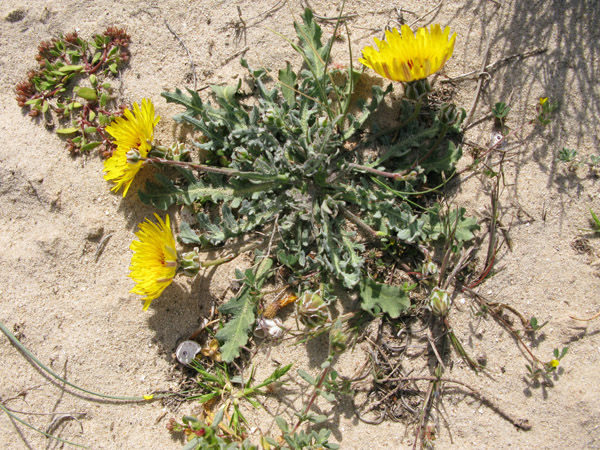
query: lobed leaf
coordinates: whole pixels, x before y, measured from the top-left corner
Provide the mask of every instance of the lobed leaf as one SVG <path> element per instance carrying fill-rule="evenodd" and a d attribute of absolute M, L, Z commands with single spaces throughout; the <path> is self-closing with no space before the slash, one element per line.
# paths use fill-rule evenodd
<path fill-rule="evenodd" d="M 415 285 L 410 286 L 405 283 L 403 286 L 394 286 L 377 282 L 365 276 L 359 284 L 359 292 L 362 300 L 361 305 L 363 310 L 376 314 L 380 312 L 386 313 L 392 318 L 398 318 L 400 314 L 406 311 L 410 308 L 410 298 L 408 294 L 410 290 L 414 289 Z"/>

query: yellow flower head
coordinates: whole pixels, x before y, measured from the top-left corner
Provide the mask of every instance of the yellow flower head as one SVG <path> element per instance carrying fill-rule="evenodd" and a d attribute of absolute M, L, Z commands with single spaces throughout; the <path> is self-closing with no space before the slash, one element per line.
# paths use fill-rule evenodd
<path fill-rule="evenodd" d="M 552 359 L 550 362 L 550 366 L 554 368 L 558 367 L 560 363 L 560 361 L 556 359 Z"/>
<path fill-rule="evenodd" d="M 148 219 L 139 225 L 139 230 L 136 234 L 140 241 L 133 241 L 129 248 L 135 252 L 132 257 L 129 275 L 137 284 L 130 292 L 146 296 L 143 310 L 147 310 L 152 300 L 160 296 L 163 291 L 172 281 L 176 274 L 178 257 L 173 234 L 171 228 L 168 214 L 164 222 L 156 213 L 155 216 L 159 223 L 153 223 Z"/>
<path fill-rule="evenodd" d="M 123 198 L 125 196 L 133 180 L 143 163 L 138 157 L 145 158 L 150 150 L 153 138 L 154 128 L 160 120 L 159 116 L 154 117 L 154 106 L 150 100 L 143 98 L 141 110 L 136 102 L 133 106 L 133 111 L 126 109 L 123 117 L 116 118 L 110 125 L 106 127 L 106 131 L 114 138 L 114 143 L 117 147 L 113 155 L 104 162 L 105 179 L 116 183 L 112 190 L 117 191 L 124 185 Z"/>
<path fill-rule="evenodd" d="M 544 105 L 548 100 L 548 97 L 540 97 L 539 99 L 539 103 L 540 105 Z"/>
<path fill-rule="evenodd" d="M 440 25 L 431 25 L 430 30 L 419 28 L 415 36 L 408 25 L 402 25 L 400 34 L 396 28 L 386 31 L 386 36 L 384 41 L 374 38 L 378 50 L 370 46 L 363 48 L 363 58 L 359 59 L 361 63 L 373 69 L 380 75 L 393 81 L 409 82 L 425 78 L 441 69 L 447 60 L 452 56 L 456 36 L 455 32 L 449 39 L 450 28 L 446 27 L 442 32 Z"/>

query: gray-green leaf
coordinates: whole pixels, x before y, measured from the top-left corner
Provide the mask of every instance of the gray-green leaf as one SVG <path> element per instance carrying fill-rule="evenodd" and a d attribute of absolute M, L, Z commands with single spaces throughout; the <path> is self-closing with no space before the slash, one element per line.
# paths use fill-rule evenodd
<path fill-rule="evenodd" d="M 415 286 L 410 286 L 406 284 L 403 286 L 394 286 L 377 282 L 369 278 L 365 277 L 361 281 L 359 285 L 359 290 L 362 301 L 361 304 L 362 309 L 374 313 L 383 312 L 387 314 L 392 318 L 397 318 L 410 307 L 410 298 L 408 293 Z"/>

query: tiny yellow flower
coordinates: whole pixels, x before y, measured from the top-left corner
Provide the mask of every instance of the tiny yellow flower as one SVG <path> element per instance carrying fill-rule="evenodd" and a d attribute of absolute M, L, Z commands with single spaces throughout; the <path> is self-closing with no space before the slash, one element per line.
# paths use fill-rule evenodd
<path fill-rule="evenodd" d="M 154 395 L 152 394 L 150 395 L 143 395 L 144 400 L 149 401 L 153 399 L 154 397 Z"/>
<path fill-rule="evenodd" d="M 104 162 L 105 179 L 117 183 L 111 189 L 116 192 L 124 186 L 123 196 L 124 198 L 133 180 L 143 163 L 140 159 L 146 157 L 152 146 L 154 127 L 158 124 L 160 117 L 154 115 L 154 106 L 150 100 L 143 98 L 141 109 L 136 102 L 133 106 L 133 112 L 126 108 L 123 117 L 118 117 L 105 129 L 114 139 L 114 143 L 117 147 L 113 155 Z"/>
<path fill-rule="evenodd" d="M 560 363 L 558 359 L 552 359 L 550 362 L 550 366 L 554 368 L 558 367 Z"/>
<path fill-rule="evenodd" d="M 540 97 L 539 102 L 540 105 L 544 105 L 548 100 L 548 97 Z"/>
<path fill-rule="evenodd" d="M 395 28 L 386 31 L 384 41 L 374 38 L 378 49 L 368 46 L 363 49 L 363 58 L 359 59 L 361 63 L 373 69 L 380 75 L 393 81 L 409 82 L 425 78 L 441 69 L 447 60 L 452 56 L 456 36 L 456 32 L 449 38 L 450 28 L 446 27 L 442 32 L 440 25 L 431 25 L 429 31 L 425 28 L 419 28 L 415 35 L 408 25 L 403 25 L 400 32 Z"/>
<path fill-rule="evenodd" d="M 202 355 L 211 359 L 217 362 L 222 362 L 222 357 L 219 351 L 219 341 L 216 339 L 212 339 L 209 343 L 207 347 L 201 349 Z"/>
<path fill-rule="evenodd" d="M 130 292 L 146 296 L 142 299 L 145 301 L 143 309 L 147 310 L 152 300 L 160 296 L 163 291 L 172 281 L 176 273 L 178 256 L 174 238 L 171 228 L 168 214 L 164 222 L 156 213 L 155 215 L 158 223 L 151 222 L 148 218 L 145 222 L 139 224 L 139 230 L 136 234 L 139 240 L 133 241 L 130 247 L 134 252 L 132 257 L 129 275 L 137 284 Z"/>

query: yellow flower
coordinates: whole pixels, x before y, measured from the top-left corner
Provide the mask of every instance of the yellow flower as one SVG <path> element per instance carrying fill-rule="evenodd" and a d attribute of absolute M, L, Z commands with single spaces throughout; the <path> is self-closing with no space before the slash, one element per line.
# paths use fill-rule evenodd
<path fill-rule="evenodd" d="M 222 362 L 222 357 L 219 351 L 219 341 L 216 339 L 212 339 L 209 343 L 207 347 L 201 349 L 202 355 L 211 359 L 217 362 Z"/>
<path fill-rule="evenodd" d="M 419 28 L 415 36 L 408 25 L 402 25 L 400 34 L 396 28 L 386 31 L 386 40 L 374 39 L 378 49 L 368 46 L 363 49 L 363 58 L 359 59 L 361 63 L 373 69 L 380 75 L 393 81 L 409 82 L 425 78 L 441 69 L 447 60 L 452 56 L 456 36 L 455 32 L 448 41 L 451 28 L 447 27 L 442 31 L 440 25 L 432 25 L 429 31 L 425 28 Z"/>
<path fill-rule="evenodd" d="M 159 116 L 154 117 L 154 106 L 150 100 L 143 98 L 141 110 L 136 102 L 133 106 L 133 113 L 127 108 L 124 113 L 124 117 L 117 117 L 105 130 L 115 139 L 114 143 L 117 147 L 113 155 L 104 162 L 105 179 L 116 183 L 112 190 L 117 191 L 124 185 L 123 198 L 125 196 L 133 180 L 143 163 L 139 158 L 145 158 L 150 150 L 153 138 L 154 128 L 160 120 Z"/>
<path fill-rule="evenodd" d="M 548 97 L 540 97 L 539 102 L 540 105 L 544 105 L 548 100 Z"/>
<path fill-rule="evenodd" d="M 558 367 L 560 363 L 559 360 L 555 359 L 552 359 L 550 362 L 550 366 L 554 368 Z"/>
<path fill-rule="evenodd" d="M 155 213 L 158 224 L 152 222 L 148 219 L 139 225 L 139 230 L 136 234 L 140 241 L 133 241 L 129 248 L 135 252 L 132 257 L 129 276 L 138 284 L 129 292 L 144 295 L 145 303 L 143 309 L 147 310 L 152 300 L 160 296 L 163 291 L 172 281 L 176 274 L 178 257 L 173 234 L 171 230 L 169 215 L 164 221 Z"/>

